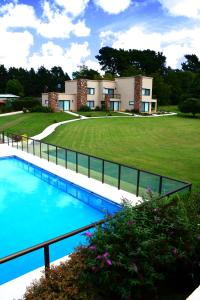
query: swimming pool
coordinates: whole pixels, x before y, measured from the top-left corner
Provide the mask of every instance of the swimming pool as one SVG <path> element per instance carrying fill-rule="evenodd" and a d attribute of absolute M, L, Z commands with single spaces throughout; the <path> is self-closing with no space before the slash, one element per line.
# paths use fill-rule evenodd
<path fill-rule="evenodd" d="M 0 235 L 0 258 L 32 246 L 89 224 L 104 218 L 105 213 L 113 214 L 120 210 L 120 205 L 87 190 L 17 157 L 13 156 L 6 158 L 0 158 L 0 226 L 1 230 Z M 42 249 L 0 265 L 0 284 L 4 283 L 38 267 L 44 265 L 43 256 L 43 251 Z M 73 251 L 74 248 L 85 241 L 84 235 L 79 234 L 50 246 L 50 260 L 53 261 L 66 255 Z"/>

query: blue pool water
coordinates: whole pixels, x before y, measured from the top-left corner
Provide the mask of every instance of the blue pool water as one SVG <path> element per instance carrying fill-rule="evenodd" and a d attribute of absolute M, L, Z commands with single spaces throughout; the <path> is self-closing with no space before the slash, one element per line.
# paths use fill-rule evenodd
<path fill-rule="evenodd" d="M 0 158 L 0 165 L 0 258 L 32 246 L 89 224 L 104 218 L 105 213 L 113 214 L 120 210 L 120 206 L 98 195 L 67 181 L 32 164 L 14 156 L 7 158 Z M 0 284 L 4 283 L 38 267 L 43 265 L 43 249 L 37 251 L 14 260 L 0 265 Z M 77 246 L 85 242 L 84 235 L 80 234 L 50 246 L 50 259 L 52 261 L 70 253 Z"/>

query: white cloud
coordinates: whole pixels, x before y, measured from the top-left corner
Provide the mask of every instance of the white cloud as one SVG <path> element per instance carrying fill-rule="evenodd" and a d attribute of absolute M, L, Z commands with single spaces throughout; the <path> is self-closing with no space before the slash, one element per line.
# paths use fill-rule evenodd
<path fill-rule="evenodd" d="M 130 6 L 131 2 L 131 0 L 94 0 L 95 4 L 101 8 L 106 12 L 110 14 L 119 14 L 119 13 L 124 11 L 125 10 Z"/>
<path fill-rule="evenodd" d="M 85 25 L 85 21 L 84 20 L 82 21 L 79 20 L 76 24 L 73 25 L 73 34 L 74 34 L 78 37 L 85 37 L 90 35 L 90 28 L 89 28 Z"/>
<path fill-rule="evenodd" d="M 65 13 L 70 13 L 73 17 L 77 17 L 78 16 L 84 12 L 89 2 L 89 0 L 54 0 L 56 4 L 64 8 Z"/>
<path fill-rule="evenodd" d="M 191 18 L 200 18 L 200 1 L 198 0 L 159 0 L 159 1 L 163 7 L 165 9 L 171 14 L 175 16 L 183 16 Z"/>
<path fill-rule="evenodd" d="M 32 6 L 21 4 L 13 5 L 15 4 L 11 3 L 0 7 L 0 13 L 3 14 L 0 18 L 0 27 L 6 29 L 10 28 L 29 27 L 33 28 L 37 27 L 38 21 L 36 17 L 34 9 Z"/>
<path fill-rule="evenodd" d="M 27 63 L 28 57 L 30 53 L 30 49 L 33 44 L 34 40 L 32 34 L 27 31 L 21 32 L 9 32 L 1 30 L 0 33 L 1 46 L 0 47 L 0 64 L 4 64 L 7 68 L 12 66 L 17 67 L 22 67 L 26 68 L 27 67 Z"/>
<path fill-rule="evenodd" d="M 114 48 L 135 49 L 141 50 L 148 49 L 158 51 L 162 51 L 167 58 L 167 64 L 174 68 L 178 67 L 178 64 L 185 54 L 195 54 L 200 57 L 200 27 L 194 27 L 190 29 L 186 28 L 179 29 L 161 33 L 149 31 L 144 27 L 140 26 L 133 26 L 128 30 L 124 32 L 110 32 L 112 31 L 103 32 L 99 35 L 102 40 L 102 46 L 107 45 L 109 40 L 111 41 L 111 46 Z"/>
<path fill-rule="evenodd" d="M 82 65 L 87 57 L 90 55 L 90 50 L 87 42 L 80 44 L 76 43 L 72 43 L 69 48 L 64 48 L 64 49 L 58 45 L 52 42 L 48 42 L 48 43 L 43 44 L 39 52 L 33 54 L 29 59 L 29 67 L 33 67 L 36 69 L 43 65 L 47 68 L 49 69 L 54 66 L 61 66 L 65 72 L 66 71 L 69 75 L 76 69 L 77 69 L 78 65 Z"/>

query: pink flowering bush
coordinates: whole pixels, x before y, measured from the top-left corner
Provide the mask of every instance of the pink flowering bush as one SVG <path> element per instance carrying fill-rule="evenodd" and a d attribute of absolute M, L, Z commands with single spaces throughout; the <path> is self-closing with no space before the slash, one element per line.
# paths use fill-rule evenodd
<path fill-rule="evenodd" d="M 71 256 L 71 260 L 62 266 L 62 274 L 57 271 L 51 269 L 49 278 L 33 285 L 26 294 L 25 300 L 40 299 L 80 299 L 97 300 L 124 299 L 128 300 L 179 299 L 184 299 L 200 281 L 200 193 L 194 193 L 189 198 L 176 198 L 159 202 L 154 199 L 132 208 L 126 200 L 123 209 L 113 218 L 108 220 L 106 224 L 100 226 L 93 232 L 85 232 L 89 245 L 80 248 Z M 176 292 L 182 292 L 182 298 L 174 296 Z M 173 294 L 165 296 L 168 291 L 169 286 Z"/>

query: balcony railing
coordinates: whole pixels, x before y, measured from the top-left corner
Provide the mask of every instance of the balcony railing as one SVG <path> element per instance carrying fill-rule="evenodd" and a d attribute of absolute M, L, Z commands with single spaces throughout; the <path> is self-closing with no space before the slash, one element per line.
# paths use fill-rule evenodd
<path fill-rule="evenodd" d="M 107 94 L 103 93 L 103 100 L 105 100 L 105 97 L 108 96 L 109 96 L 110 99 L 121 99 L 121 94 Z"/>

